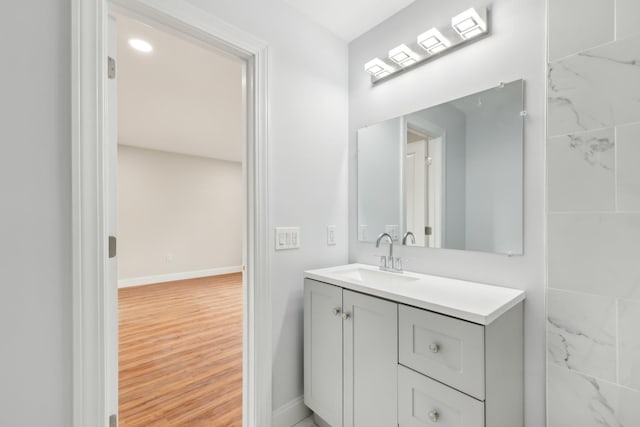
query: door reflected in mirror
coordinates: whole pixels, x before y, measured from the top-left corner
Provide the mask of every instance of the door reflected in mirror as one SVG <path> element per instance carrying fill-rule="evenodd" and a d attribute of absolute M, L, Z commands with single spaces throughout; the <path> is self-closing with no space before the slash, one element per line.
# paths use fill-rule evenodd
<path fill-rule="evenodd" d="M 524 82 L 520 80 L 360 129 L 357 135 L 358 159 L 358 239 L 372 243 L 380 233 L 387 232 L 397 241 L 413 246 L 490 252 L 517 255 L 523 252 L 523 136 Z"/>

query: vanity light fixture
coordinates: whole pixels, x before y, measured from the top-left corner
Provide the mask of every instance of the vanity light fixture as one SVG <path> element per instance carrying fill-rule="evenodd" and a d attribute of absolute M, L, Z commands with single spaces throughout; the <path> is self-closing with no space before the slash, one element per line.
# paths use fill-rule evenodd
<path fill-rule="evenodd" d="M 374 59 L 370 61 L 365 64 L 364 69 L 374 77 L 377 78 L 385 77 L 395 71 L 393 67 L 390 66 L 385 62 L 378 58 L 374 58 Z"/>
<path fill-rule="evenodd" d="M 437 28 L 433 28 L 423 33 L 417 37 L 417 43 L 431 55 L 438 53 L 448 48 L 451 44 L 450 40 L 443 35 Z"/>
<path fill-rule="evenodd" d="M 420 58 L 416 53 L 404 44 L 402 44 L 389 51 L 389 57 L 392 61 L 401 66 L 404 67 L 411 65 L 417 62 Z"/>
<path fill-rule="evenodd" d="M 452 18 L 451 24 L 455 31 L 464 39 L 469 39 L 485 33 L 487 30 L 486 15 L 486 9 L 484 12 L 485 17 L 482 17 L 473 7 Z"/>
<path fill-rule="evenodd" d="M 412 41 L 399 45 L 388 51 L 388 57 L 376 57 L 365 64 L 364 68 L 371 76 L 371 80 L 373 84 L 409 71 L 429 61 L 434 60 L 465 45 L 481 39 L 485 35 L 490 33 L 489 13 L 487 8 L 478 9 L 470 8 L 453 17 L 451 21 L 441 26 L 434 27 L 419 35 Z"/>

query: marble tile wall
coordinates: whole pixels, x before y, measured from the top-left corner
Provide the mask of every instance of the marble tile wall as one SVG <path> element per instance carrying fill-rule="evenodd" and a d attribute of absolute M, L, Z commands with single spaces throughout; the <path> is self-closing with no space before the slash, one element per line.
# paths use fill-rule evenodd
<path fill-rule="evenodd" d="M 640 0 L 549 0 L 548 37 L 547 196 L 547 288 L 548 427 L 640 427 Z"/>

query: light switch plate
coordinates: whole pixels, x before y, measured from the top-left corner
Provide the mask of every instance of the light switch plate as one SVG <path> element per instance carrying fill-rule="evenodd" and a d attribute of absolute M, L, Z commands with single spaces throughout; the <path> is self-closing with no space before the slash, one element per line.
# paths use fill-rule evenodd
<path fill-rule="evenodd" d="M 275 227 L 275 250 L 281 250 L 296 249 L 300 248 L 300 227 Z"/>
<path fill-rule="evenodd" d="M 336 229 L 337 229 L 336 225 L 328 225 L 327 228 L 327 244 L 328 246 L 332 246 L 336 245 Z"/>

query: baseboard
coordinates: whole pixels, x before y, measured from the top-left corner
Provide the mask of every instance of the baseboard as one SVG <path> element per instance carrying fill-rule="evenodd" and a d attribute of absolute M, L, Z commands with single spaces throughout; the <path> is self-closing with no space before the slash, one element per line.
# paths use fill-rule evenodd
<path fill-rule="evenodd" d="M 118 288 L 123 288 L 128 287 L 145 285 L 166 282 L 191 279 L 203 277 L 219 275 L 242 272 L 242 266 L 232 266 L 230 267 L 226 267 L 202 270 L 193 271 L 150 276 L 125 279 L 118 280 Z"/>
<path fill-rule="evenodd" d="M 309 416 L 311 412 L 304 404 L 303 396 L 299 396 L 275 410 L 272 417 L 272 427 L 291 427 Z"/>

